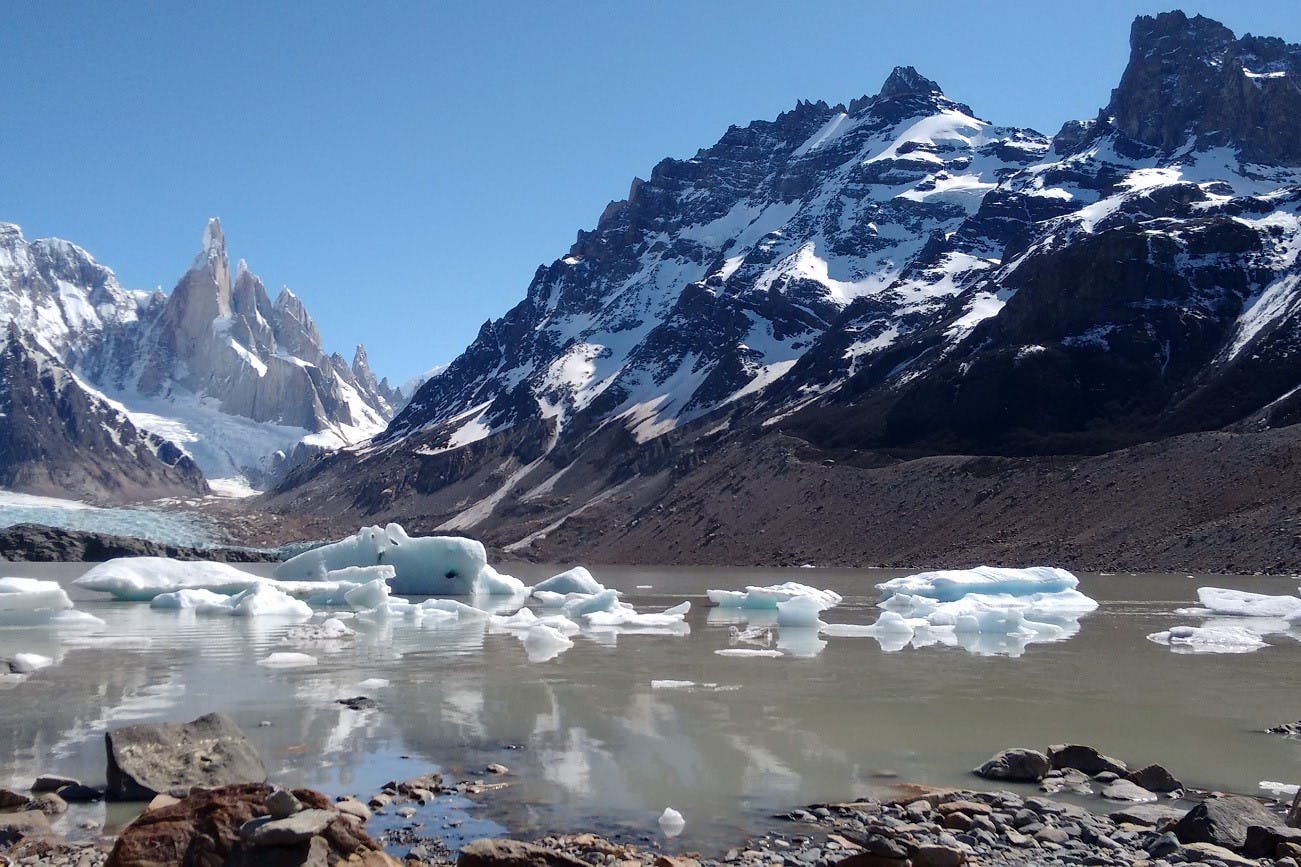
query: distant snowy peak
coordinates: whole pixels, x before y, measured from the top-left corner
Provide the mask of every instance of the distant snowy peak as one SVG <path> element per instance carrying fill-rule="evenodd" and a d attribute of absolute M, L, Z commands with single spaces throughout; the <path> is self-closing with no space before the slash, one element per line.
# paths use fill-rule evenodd
<path fill-rule="evenodd" d="M 241 259 L 232 274 L 226 239 L 220 223 L 215 217 L 205 226 L 198 255 L 169 295 L 124 291 L 112 273 L 75 245 L 57 240 L 26 242 L 16 226 L 0 223 L 0 324 L 13 323 L 22 335 L 81 376 L 84 384 L 131 415 L 136 425 L 171 438 L 191 453 L 212 478 L 239 476 L 260 482 L 307 453 L 360 441 L 384 429 L 397 396 L 387 383 L 376 381 L 362 349 L 352 364 L 324 352 L 320 334 L 301 300 L 286 288 L 272 303 L 261 279 Z"/>
<path fill-rule="evenodd" d="M 879 94 L 842 106 L 805 102 L 774 120 L 730 128 L 718 143 L 687 160 L 665 160 L 632 185 L 627 199 L 610 203 L 593 231 L 580 232 L 568 255 L 537 272 L 523 302 L 501 319 L 486 324 L 466 352 L 416 394 L 385 435 L 386 440 L 476 413 L 446 430 L 447 443 L 463 443 L 529 418 L 549 419 L 558 429 L 587 430 L 610 423 L 622 424 L 643 441 L 761 390 L 782 377 L 851 304 L 870 297 L 885 316 L 904 321 L 935 309 L 996 260 L 1003 244 L 979 237 L 950 240 L 989 190 L 1048 151 L 1048 140 L 1032 131 L 995 127 L 943 95 L 938 86 L 909 67 L 893 71 Z"/>

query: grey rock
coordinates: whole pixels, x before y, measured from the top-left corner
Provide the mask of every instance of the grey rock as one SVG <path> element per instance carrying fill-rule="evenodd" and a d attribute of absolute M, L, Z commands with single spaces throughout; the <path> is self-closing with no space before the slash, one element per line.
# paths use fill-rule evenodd
<path fill-rule="evenodd" d="M 1101 792 L 1101 796 L 1109 800 L 1124 801 L 1140 803 L 1157 801 L 1157 795 L 1127 780 L 1117 780 L 1109 785 Z"/>
<path fill-rule="evenodd" d="M 973 772 L 979 776 L 990 779 L 1018 782 L 1039 782 L 1052 768 L 1047 756 L 1034 750 L 1019 748 L 1015 748 L 1002 751 L 992 757 Z"/>
<path fill-rule="evenodd" d="M 142 724 L 109 731 L 106 736 L 108 762 L 106 800 L 147 801 L 159 793 L 187 794 L 193 786 L 212 786 L 265 781 L 267 774 L 261 759 L 234 722 L 223 714 L 210 714 L 184 724 Z"/>
<path fill-rule="evenodd" d="M 1172 854 L 1180 849 L 1180 842 L 1173 832 L 1167 831 L 1154 838 L 1144 849 L 1151 857 L 1160 858 Z"/>
<path fill-rule="evenodd" d="M 28 796 L 8 789 L 0 788 L 0 810 L 8 810 L 25 808 L 30 804 L 31 800 Z"/>
<path fill-rule="evenodd" d="M 104 798 L 104 791 L 99 788 L 78 784 L 71 784 L 57 789 L 57 794 L 66 801 L 70 803 L 85 803 L 98 801 Z"/>
<path fill-rule="evenodd" d="M 1152 764 L 1127 775 L 1126 779 L 1150 791 L 1163 794 L 1183 789 L 1183 784 L 1161 765 Z"/>
<path fill-rule="evenodd" d="M 1173 831 L 1182 844 L 1209 843 L 1231 849 L 1239 849 L 1244 845 L 1248 828 L 1252 825 L 1275 828 L 1283 823 L 1254 799 L 1241 796 L 1226 796 L 1209 799 L 1195 806 L 1174 826 Z"/>
<path fill-rule="evenodd" d="M 1048 747 L 1047 755 L 1054 769 L 1074 769 L 1091 776 L 1106 772 L 1122 775 L 1128 773 L 1128 767 L 1124 762 L 1102 754 L 1094 747 L 1075 744 L 1064 745 L 1060 744 Z"/>
<path fill-rule="evenodd" d="M 340 816 L 334 810 L 305 809 L 284 818 L 262 817 L 251 820 L 240 827 L 239 835 L 242 842 L 247 846 L 254 848 L 266 846 L 285 846 L 300 843 L 322 833 Z"/>
<path fill-rule="evenodd" d="M 1064 844 L 1070 839 L 1070 835 L 1064 830 L 1057 827 L 1048 826 L 1040 829 L 1034 835 L 1035 839 L 1041 842 L 1046 842 L 1058 844 Z"/>
<path fill-rule="evenodd" d="M 335 809 L 342 813 L 355 816 L 365 822 L 370 820 L 372 814 L 369 808 L 364 804 L 353 798 L 344 798 L 336 802 Z"/>
<path fill-rule="evenodd" d="M 300 811 L 303 807 L 302 803 L 290 792 L 284 789 L 276 789 L 266 800 L 265 805 L 272 819 L 283 819 Z"/>
<path fill-rule="evenodd" d="M 1117 823 L 1128 823 L 1153 827 L 1161 827 L 1169 823 L 1178 822 L 1189 810 L 1157 803 L 1133 805 L 1110 813 L 1108 818 Z"/>
<path fill-rule="evenodd" d="M 62 788 L 69 786 L 80 785 L 80 781 L 71 778 L 54 775 L 42 775 L 37 777 L 30 790 L 32 793 L 51 792 L 56 792 Z"/>

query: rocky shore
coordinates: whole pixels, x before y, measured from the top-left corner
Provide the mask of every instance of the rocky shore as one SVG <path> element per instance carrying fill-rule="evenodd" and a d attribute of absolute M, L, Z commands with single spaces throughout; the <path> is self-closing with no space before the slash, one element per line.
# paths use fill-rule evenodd
<path fill-rule="evenodd" d="M 1301 867 L 1301 794 L 1287 802 L 1185 788 L 1169 771 L 1155 764 L 1135 769 L 1086 745 L 1055 745 L 1044 751 L 1022 748 L 1003 750 L 972 771 L 976 777 L 1021 788 L 959 789 L 899 784 L 871 799 L 810 805 L 770 819 L 762 833 L 744 841 L 719 840 L 707 852 L 687 851 L 673 839 L 682 831 L 681 816 L 666 810 L 658 833 L 615 840 L 592 833 L 551 834 L 532 840 L 456 837 L 429 819 L 450 798 L 482 796 L 509 787 L 510 769 L 494 763 L 473 779 L 447 780 L 438 771 L 389 782 L 371 795 L 328 795 L 305 789 L 286 790 L 266 782 L 264 766 L 233 723 L 217 713 L 187 723 L 134 725 L 106 733 L 108 785 L 96 787 L 53 775 L 38 778 L 27 793 L 0 789 L 0 865 L 66 865 L 70 867 L 161 867 L 165 865 L 313 865 L 516 867 L 956 867 L 963 865 L 1080 865 L 1102 867 L 1170 867 L 1181 863 L 1222 867 Z M 138 801 L 145 811 L 117 836 L 73 841 L 54 834 L 50 821 L 68 810 L 68 803 L 101 799 Z"/>

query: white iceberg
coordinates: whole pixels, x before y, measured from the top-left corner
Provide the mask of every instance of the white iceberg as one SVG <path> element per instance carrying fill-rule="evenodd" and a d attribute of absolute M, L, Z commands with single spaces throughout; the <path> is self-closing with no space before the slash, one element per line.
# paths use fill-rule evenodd
<path fill-rule="evenodd" d="M 619 600 L 619 593 L 615 590 L 603 590 L 594 594 L 569 599 L 563 605 L 563 612 L 565 616 L 575 620 L 595 612 L 605 612 L 616 611 L 628 606 L 624 606 Z"/>
<path fill-rule="evenodd" d="M 105 625 L 103 621 L 85 612 L 76 611 L 70 598 L 57 582 L 23 577 L 0 577 L 0 627 L 54 626 L 63 627 L 97 627 Z"/>
<path fill-rule="evenodd" d="M 780 657 L 784 655 L 782 651 L 773 649 L 741 648 L 728 648 L 724 649 L 718 649 L 714 651 L 716 655 L 732 657 Z"/>
<path fill-rule="evenodd" d="M 536 596 L 542 593 L 566 594 L 577 593 L 591 595 L 600 593 L 607 589 L 593 577 L 589 570 L 581 566 L 577 566 L 553 576 L 532 587 L 532 592 Z"/>
<path fill-rule="evenodd" d="M 525 592 L 525 586 L 510 576 L 501 575 L 488 565 L 484 546 L 476 540 L 459 537 L 410 537 L 400 524 L 391 523 L 384 527 L 365 527 L 350 537 L 302 553 L 278 565 L 275 574 L 280 579 L 314 580 L 334 572 L 354 567 L 392 566 L 394 574 L 389 581 L 393 592 L 412 595 L 468 596 L 477 594 L 506 595 Z"/>
<path fill-rule="evenodd" d="M 639 630 L 653 631 L 659 633 L 684 634 L 689 631 L 684 619 L 690 610 L 690 601 L 685 601 L 661 612 L 639 613 L 631 606 L 624 605 L 616 609 L 596 611 L 583 616 L 587 626 L 597 629 L 618 629 L 624 632 Z"/>
<path fill-rule="evenodd" d="M 685 828 L 685 820 L 681 813 L 671 807 L 666 807 L 658 819 L 658 825 L 666 837 L 675 837 L 681 834 Z"/>
<path fill-rule="evenodd" d="M 982 566 L 973 569 L 929 571 L 892 579 L 877 585 L 884 601 L 897 594 L 928 597 L 939 602 L 951 602 L 973 593 L 1005 595 L 1021 597 L 1033 594 L 1048 594 L 1075 589 L 1079 583 L 1077 577 L 1065 570 L 1052 567 L 1008 568 Z"/>
<path fill-rule="evenodd" d="M 840 604 L 844 598 L 833 591 L 816 588 L 796 582 L 786 582 L 779 585 L 763 586 L 747 586 L 746 591 L 717 590 L 713 589 L 707 590 L 707 596 L 714 605 L 725 608 L 768 609 L 776 609 L 779 603 L 786 602 L 799 597 L 812 599 L 820 606 L 818 610 L 826 610 Z"/>
<path fill-rule="evenodd" d="M 289 643 L 308 644 L 335 642 L 352 638 L 356 635 L 355 631 L 337 618 L 327 618 L 318 623 L 301 624 L 290 628 L 286 634 L 285 641 Z"/>
<path fill-rule="evenodd" d="M 1301 620 L 1301 596 L 1275 595 L 1261 594 L 1215 587 L 1201 587 L 1196 590 L 1202 607 L 1198 608 L 1179 609 L 1176 613 L 1188 615 L 1205 615 L 1278 618 L 1293 621 Z"/>
<path fill-rule="evenodd" d="M 254 617 L 263 616 L 297 618 L 307 618 L 312 616 L 312 609 L 307 603 L 292 597 L 280 590 L 268 584 L 258 584 L 228 599 L 229 612 L 232 616 L 243 617 Z"/>
<path fill-rule="evenodd" d="M 165 557 L 127 557 L 110 560 L 97 565 L 75 580 L 74 584 L 85 589 L 109 593 L 118 599 L 128 601 L 150 601 L 162 593 L 173 593 L 184 589 L 205 590 L 224 595 L 237 594 L 257 584 L 267 583 L 266 579 L 224 563 L 200 561 L 180 561 Z"/>
<path fill-rule="evenodd" d="M 1258 633 L 1241 627 L 1219 625 L 1198 627 L 1184 625 L 1147 635 L 1147 640 L 1157 643 L 1169 645 L 1172 651 L 1186 653 L 1249 653 L 1268 645 Z"/>
<path fill-rule="evenodd" d="M 150 602 L 150 608 L 164 610 L 196 610 L 213 611 L 219 608 L 229 609 L 229 603 L 230 597 L 205 589 L 184 589 L 172 592 L 158 594 Z"/>
<path fill-rule="evenodd" d="M 25 652 L 15 654 L 7 660 L 7 664 L 9 671 L 15 674 L 26 675 L 47 667 L 54 665 L 55 659 L 40 654 Z"/>
<path fill-rule="evenodd" d="M 286 668 L 316 666 L 317 662 L 316 658 L 308 654 L 293 652 L 276 652 L 259 661 L 258 665 L 275 668 Z"/>

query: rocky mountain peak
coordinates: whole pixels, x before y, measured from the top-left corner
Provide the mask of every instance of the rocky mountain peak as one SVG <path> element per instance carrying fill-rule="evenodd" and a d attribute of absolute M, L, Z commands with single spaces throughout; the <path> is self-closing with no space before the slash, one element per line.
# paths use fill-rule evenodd
<path fill-rule="evenodd" d="M 1196 149 L 1224 146 L 1238 148 L 1244 161 L 1293 166 L 1301 163 L 1301 48 L 1278 39 L 1247 36 L 1240 38 L 1218 21 L 1177 11 L 1135 18 L 1131 31 L 1129 64 L 1102 115 L 1130 139 L 1169 152 L 1194 142 Z"/>
<path fill-rule="evenodd" d="M 878 94 L 879 99 L 890 99 L 915 95 L 943 95 L 943 91 L 936 82 L 922 75 L 913 66 L 896 66 L 883 84 Z"/>

